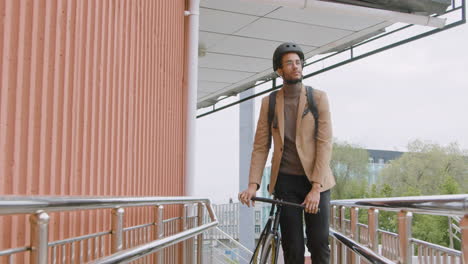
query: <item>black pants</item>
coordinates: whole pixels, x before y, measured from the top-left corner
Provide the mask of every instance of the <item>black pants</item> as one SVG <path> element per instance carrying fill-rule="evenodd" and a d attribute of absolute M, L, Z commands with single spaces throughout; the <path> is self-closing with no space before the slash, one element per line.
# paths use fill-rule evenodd
<path fill-rule="evenodd" d="M 307 241 L 307 247 L 310 253 L 313 264 L 329 264 L 330 252 L 328 240 L 329 230 L 330 190 L 321 193 L 319 205 L 320 211 L 318 214 L 311 214 L 305 213 L 302 209 L 285 206 L 283 206 L 280 218 L 280 225 L 282 240 L 282 245 L 284 256 L 284 260 L 286 264 L 293 264 L 304 263 L 304 242 L 303 219 L 305 220 Z M 286 201 L 297 203 L 302 203 L 308 193 L 311 189 L 311 185 L 306 176 L 290 175 L 279 173 L 275 189 L 276 198 L 277 197 Z"/>

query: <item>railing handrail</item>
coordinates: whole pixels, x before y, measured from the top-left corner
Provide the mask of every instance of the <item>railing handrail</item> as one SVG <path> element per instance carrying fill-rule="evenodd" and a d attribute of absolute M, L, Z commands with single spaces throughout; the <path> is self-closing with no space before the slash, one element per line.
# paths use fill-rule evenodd
<path fill-rule="evenodd" d="M 125 250 L 120 251 L 109 256 L 90 262 L 90 264 L 94 263 L 97 264 L 115 263 L 119 263 L 123 261 L 130 261 L 138 259 L 145 256 L 156 252 L 164 248 L 196 236 L 217 225 L 219 223 L 216 221 L 206 224 L 172 235 L 168 237 L 157 240 L 132 248 Z"/>
<path fill-rule="evenodd" d="M 445 216 L 450 215 L 463 216 L 468 214 L 468 194 L 458 194 L 456 195 L 419 196 L 399 197 L 380 198 L 360 199 L 336 200 L 330 201 L 332 205 L 351 207 L 370 208 L 379 209 L 387 211 L 401 211 L 401 210 L 424 214 L 441 215 Z"/>
<path fill-rule="evenodd" d="M 353 251 L 370 262 L 370 263 L 383 264 L 393 264 L 394 262 L 374 252 L 370 249 L 358 243 L 352 239 L 349 238 L 339 232 L 330 227 L 329 234 L 332 236 L 342 243 L 349 249 Z"/>
<path fill-rule="evenodd" d="M 411 238 L 411 242 L 418 244 L 424 245 L 424 246 L 432 248 L 455 256 L 461 257 L 462 255 L 461 251 L 460 251 L 435 244 L 427 242 L 427 241 L 420 240 L 415 238 Z"/>
<path fill-rule="evenodd" d="M 47 240 L 49 217 L 47 213 L 79 210 L 98 209 L 113 209 L 112 228 L 111 234 L 113 236 L 111 244 L 113 254 L 95 261 L 94 263 L 113 263 L 128 260 L 136 259 L 182 241 L 198 235 L 205 231 L 218 225 L 218 221 L 209 198 L 189 197 L 70 197 L 48 196 L 4 196 L 0 198 L 0 215 L 23 214 L 31 214 L 31 220 L 34 238 L 31 245 L 26 249 L 32 251 L 31 256 L 33 263 L 47 263 L 48 256 L 48 247 L 50 244 Z M 203 218 L 199 218 L 199 226 L 191 228 L 175 234 L 126 250 L 120 251 L 122 247 L 123 223 L 124 208 L 133 207 L 150 206 L 154 206 L 161 212 L 163 205 L 172 204 L 187 204 L 199 203 L 198 211 L 199 215 L 203 215 L 202 208 L 206 206 L 211 222 L 200 225 Z M 163 224 L 162 213 L 159 217 L 159 227 Z M 16 251 L 11 250 L 5 253 L 15 253 Z M 198 252 L 202 252 L 199 248 Z"/>
<path fill-rule="evenodd" d="M 17 247 L 19 248 L 14 248 L 3 250 L 0 251 L 0 257 L 9 255 L 17 253 L 19 253 L 27 251 L 31 249 L 30 247 Z"/>
<path fill-rule="evenodd" d="M 128 207 L 147 206 L 172 204 L 193 203 L 202 202 L 208 205 L 211 205 L 211 201 L 209 198 L 191 197 L 101 197 L 47 196 L 2 196 L 0 199 L 0 215 L 19 214 L 33 214 L 40 210 L 48 212 L 81 210 L 92 209 L 101 209 L 123 207 Z M 210 206 L 207 206 L 211 219 L 215 219 L 214 213 L 212 211 Z"/>

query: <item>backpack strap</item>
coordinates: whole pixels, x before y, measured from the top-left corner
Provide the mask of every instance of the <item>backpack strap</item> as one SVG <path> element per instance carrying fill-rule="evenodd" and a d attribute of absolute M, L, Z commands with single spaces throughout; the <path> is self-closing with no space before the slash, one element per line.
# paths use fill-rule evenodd
<path fill-rule="evenodd" d="M 314 134 L 314 138 L 317 138 L 318 130 L 318 123 L 319 115 L 318 110 L 313 97 L 313 88 L 309 86 L 306 86 L 306 90 L 308 105 L 308 107 L 311 113 L 313 114 L 314 118 L 315 125 Z"/>
<path fill-rule="evenodd" d="M 271 148 L 272 138 L 272 133 L 271 129 L 273 120 L 274 119 L 276 102 L 276 97 L 277 91 L 273 91 L 269 96 L 269 100 L 268 119 L 269 133 L 268 142 L 268 146 L 269 150 Z"/>

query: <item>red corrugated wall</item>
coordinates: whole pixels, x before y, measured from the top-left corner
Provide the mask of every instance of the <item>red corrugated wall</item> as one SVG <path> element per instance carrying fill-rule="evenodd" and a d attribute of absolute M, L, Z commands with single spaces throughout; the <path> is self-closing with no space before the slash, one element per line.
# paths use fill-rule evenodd
<path fill-rule="evenodd" d="M 62 0 L 0 0 L 0 195 L 117 196 L 184 196 L 184 181 L 186 94 L 182 85 L 185 53 L 184 14 L 185 0 Z M 109 229 L 109 212 L 78 212 L 52 215 L 50 237 L 54 240 Z M 27 245 L 28 220 L 25 216 L 4 217 L 0 218 L 0 249 Z M 128 225 L 143 222 L 152 217 L 147 210 L 132 210 L 126 220 Z M 174 209 L 173 214 L 180 213 Z"/>

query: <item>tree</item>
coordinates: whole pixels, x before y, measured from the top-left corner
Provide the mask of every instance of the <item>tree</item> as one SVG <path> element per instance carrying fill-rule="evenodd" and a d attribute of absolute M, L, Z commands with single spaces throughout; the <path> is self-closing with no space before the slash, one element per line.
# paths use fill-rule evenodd
<path fill-rule="evenodd" d="M 390 162 L 390 164 L 380 172 L 380 185 L 384 184 L 388 184 L 392 186 L 394 196 L 403 196 L 416 191 L 421 195 L 432 195 L 446 193 L 448 190 L 451 194 L 455 191 L 460 192 L 468 192 L 468 165 L 467 152 L 460 149 L 456 142 L 444 147 L 437 144 L 426 143 L 417 140 L 412 142 L 408 146 L 408 152 L 404 154 L 398 159 Z"/>
<path fill-rule="evenodd" d="M 403 155 L 398 159 L 393 161 L 385 168 L 380 173 L 380 182 L 378 190 L 372 192 L 382 197 L 427 195 L 450 194 L 464 193 L 468 192 L 468 162 L 466 150 L 461 150 L 457 144 L 453 143 L 445 147 L 435 144 L 426 143 L 418 140 L 411 142 L 408 146 L 408 152 Z M 449 238 L 447 230 L 448 226 L 448 218 L 444 216 L 439 216 L 416 214 L 413 217 L 413 237 L 436 244 L 447 246 L 449 245 Z M 395 232 L 396 228 L 396 216 L 391 216 L 387 213 L 382 213 L 380 217 L 381 223 L 381 228 L 390 231 Z M 454 248 L 459 249 L 458 243 Z"/>
<path fill-rule="evenodd" d="M 331 163 L 331 168 L 335 177 L 337 184 L 332 190 L 332 199 L 339 199 L 362 198 L 366 196 L 368 187 L 367 180 L 369 172 L 368 167 L 368 158 L 369 160 L 368 152 L 364 149 L 346 142 L 335 142 L 333 145 L 333 151 Z"/>

